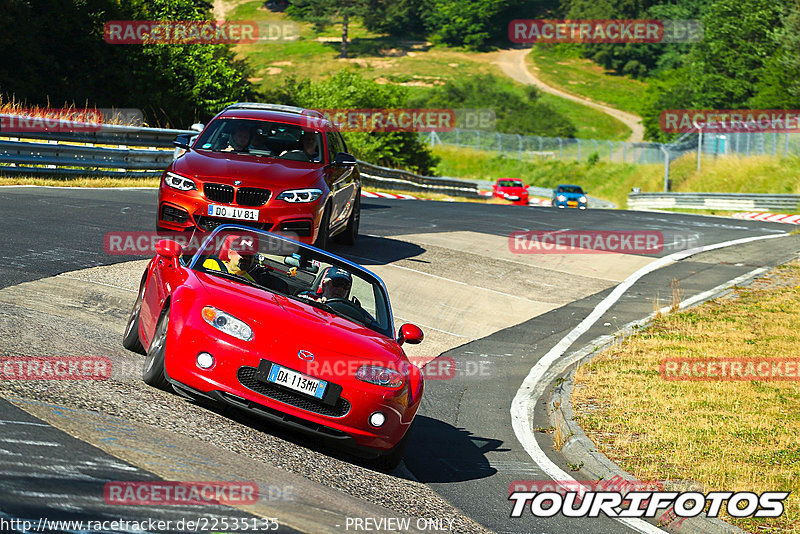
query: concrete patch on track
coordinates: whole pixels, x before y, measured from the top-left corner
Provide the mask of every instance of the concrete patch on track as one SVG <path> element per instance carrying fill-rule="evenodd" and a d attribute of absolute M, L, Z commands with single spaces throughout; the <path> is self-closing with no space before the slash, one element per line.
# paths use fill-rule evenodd
<path fill-rule="evenodd" d="M 518 254 L 509 249 L 508 236 L 501 236 L 465 231 L 432 233 L 397 236 L 401 239 L 427 245 L 434 245 L 472 253 L 487 257 L 513 261 L 565 274 L 590 277 L 613 282 L 624 280 L 626 276 L 652 261 L 654 257 L 623 254 L 604 254 L 600 253 L 584 254 Z"/>

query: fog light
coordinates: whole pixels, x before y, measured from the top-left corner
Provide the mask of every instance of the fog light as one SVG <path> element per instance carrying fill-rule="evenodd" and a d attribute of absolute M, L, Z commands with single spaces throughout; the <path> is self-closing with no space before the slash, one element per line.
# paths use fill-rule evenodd
<path fill-rule="evenodd" d="M 214 362 L 213 356 L 206 352 L 202 352 L 196 357 L 196 362 L 197 366 L 203 369 L 208 369 L 213 366 Z"/>
<path fill-rule="evenodd" d="M 369 423 L 374 427 L 379 428 L 385 423 L 386 417 L 383 413 L 379 412 L 374 412 L 376 413 L 371 414 L 369 418 Z"/>

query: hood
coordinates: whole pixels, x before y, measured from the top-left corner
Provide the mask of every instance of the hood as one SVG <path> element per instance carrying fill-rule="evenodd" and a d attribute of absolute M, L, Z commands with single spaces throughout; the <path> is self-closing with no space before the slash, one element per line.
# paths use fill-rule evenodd
<path fill-rule="evenodd" d="M 343 318 L 295 300 L 204 273 L 194 273 L 207 293 L 201 300 L 203 304 L 213 306 L 244 321 L 254 330 L 254 340 L 261 354 L 271 354 L 276 361 L 295 362 L 299 350 L 311 351 L 318 358 L 331 357 L 339 358 L 345 357 L 375 361 L 395 362 L 402 358 L 403 352 L 396 342 L 370 329 Z"/>
<path fill-rule="evenodd" d="M 503 193 L 519 195 L 526 193 L 528 191 L 527 187 L 511 186 L 498 186 L 497 191 Z"/>
<path fill-rule="evenodd" d="M 201 152 L 190 150 L 173 162 L 172 171 L 191 178 L 198 178 L 233 185 L 233 180 L 241 180 L 245 186 L 266 186 L 275 189 L 290 187 L 313 187 L 324 174 L 324 167 L 320 164 L 228 153 Z"/>
<path fill-rule="evenodd" d="M 572 198 L 576 199 L 582 197 L 580 196 L 585 196 L 585 193 L 573 193 L 563 192 L 559 193 L 556 193 L 556 196 L 564 195 L 567 198 Z"/>

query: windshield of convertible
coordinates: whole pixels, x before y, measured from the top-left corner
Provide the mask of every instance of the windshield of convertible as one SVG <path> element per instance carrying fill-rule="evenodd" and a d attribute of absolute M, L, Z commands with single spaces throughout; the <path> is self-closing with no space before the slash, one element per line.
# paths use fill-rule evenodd
<path fill-rule="evenodd" d="M 499 186 L 502 187 L 524 187 L 524 185 L 521 181 L 517 180 L 500 180 L 499 182 Z"/>
<path fill-rule="evenodd" d="M 284 240 L 272 234 L 243 230 L 222 230 L 212 235 L 192 260 L 191 267 L 195 270 L 291 298 L 371 329 L 392 338 L 393 330 L 388 302 L 382 286 L 375 278 L 349 264 L 320 252 L 309 249 L 298 243 Z"/>
<path fill-rule="evenodd" d="M 222 119 L 214 120 L 194 144 L 194 149 L 201 151 L 225 152 L 316 163 L 322 163 L 322 142 L 321 133 L 300 126 L 259 120 L 239 119 Z"/>

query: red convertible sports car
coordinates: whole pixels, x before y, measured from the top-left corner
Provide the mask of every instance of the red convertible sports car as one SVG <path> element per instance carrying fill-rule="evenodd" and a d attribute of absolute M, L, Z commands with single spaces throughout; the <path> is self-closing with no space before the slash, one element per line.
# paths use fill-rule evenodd
<path fill-rule="evenodd" d="M 392 312 L 384 283 L 373 273 L 342 258 L 273 233 L 232 225 L 221 226 L 209 235 L 198 252 L 190 257 L 183 256 L 180 244 L 165 239 L 157 243 L 156 255 L 147 267 L 124 335 L 123 346 L 146 355 L 143 378 L 147 384 L 188 396 L 225 403 L 278 423 L 334 441 L 362 456 L 376 458 L 380 466 L 390 468 L 399 463 L 423 392 L 423 376 L 404 354 L 403 343 L 421 343 L 424 334 L 418 327 L 405 323 L 395 336 Z"/>
<path fill-rule="evenodd" d="M 348 153 L 345 141 L 335 127 L 318 112 L 294 107 L 255 103 L 240 103 L 229 106 L 214 117 L 192 143 L 189 135 L 178 136 L 174 144 L 184 152 L 164 171 L 158 197 L 157 230 L 209 232 L 221 224 L 233 223 L 276 232 L 325 249 L 331 236 L 346 244 L 354 243 L 358 235 L 361 184 L 356 159 Z"/>

